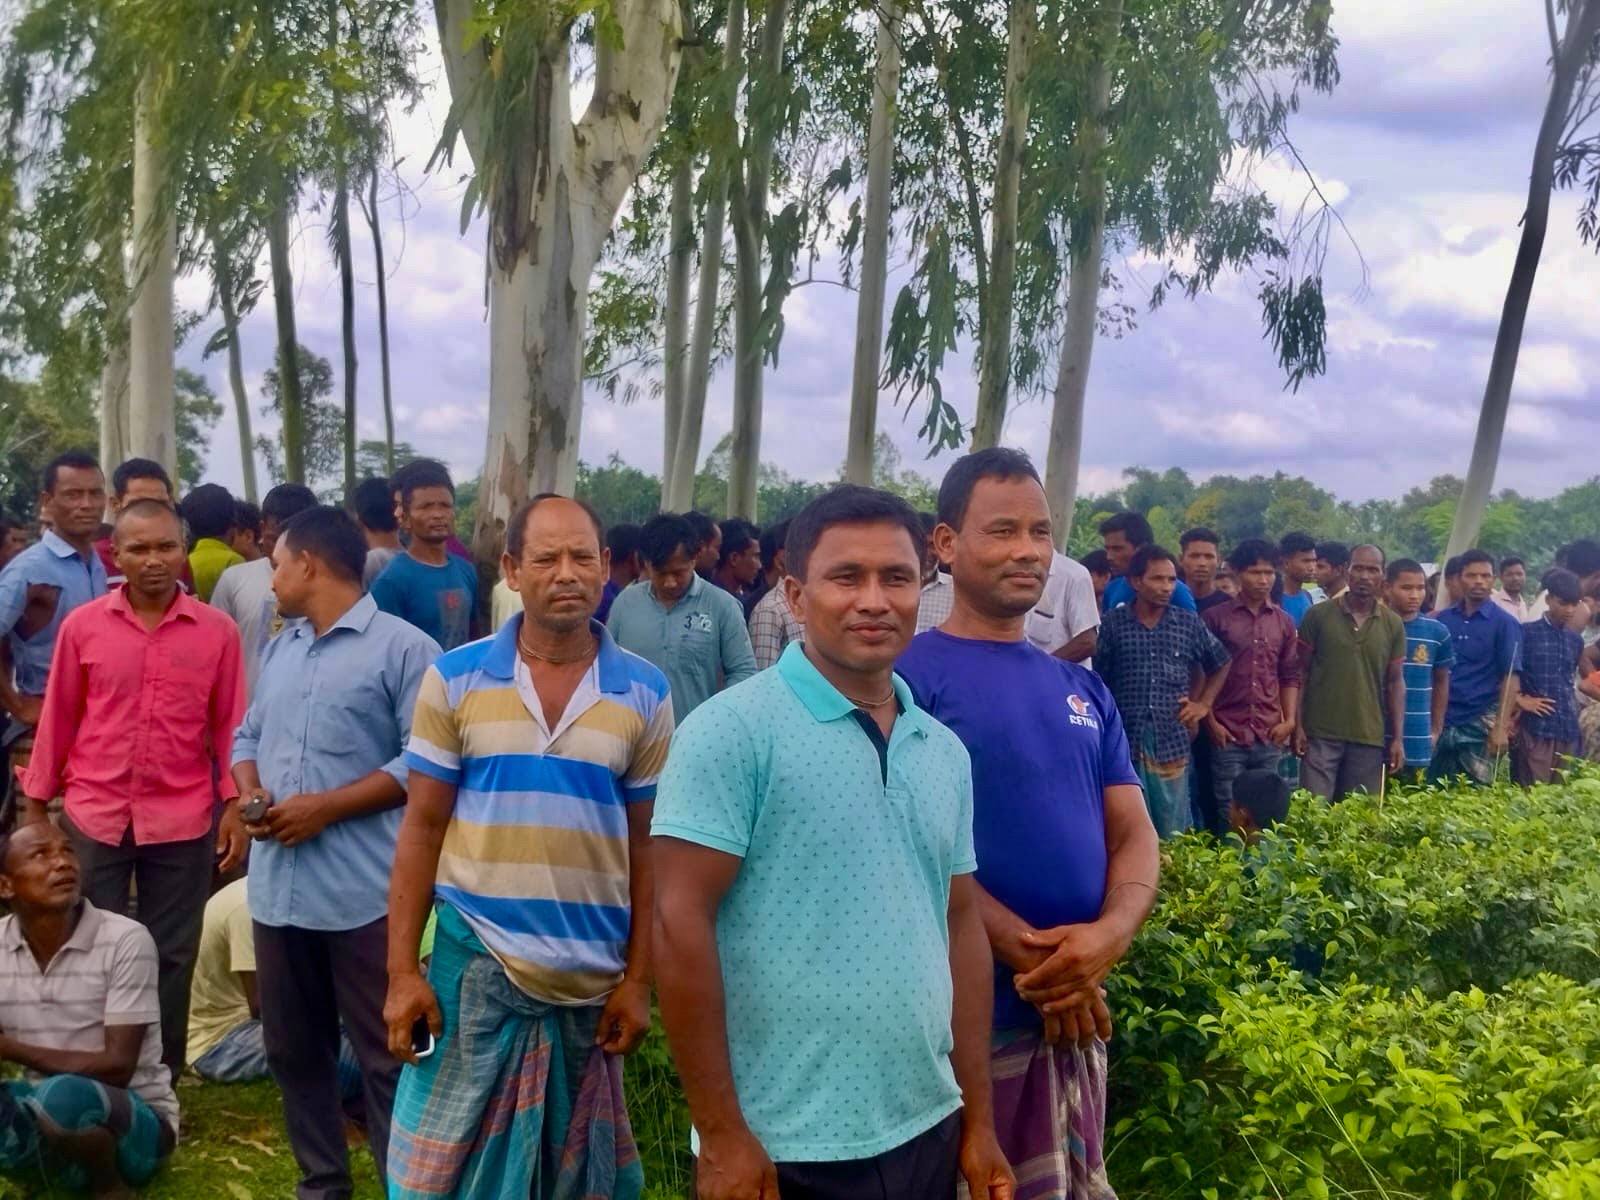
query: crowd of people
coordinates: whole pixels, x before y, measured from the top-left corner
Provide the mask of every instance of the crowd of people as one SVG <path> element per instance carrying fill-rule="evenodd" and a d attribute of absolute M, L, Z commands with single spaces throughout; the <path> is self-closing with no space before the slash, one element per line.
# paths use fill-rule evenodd
<path fill-rule="evenodd" d="M 1082 562 L 1059 553 L 1039 475 L 1021 452 L 996 448 L 956 461 L 927 514 L 878 489 L 840 485 L 773 528 L 679 513 L 609 529 L 578 499 L 536 495 L 511 516 L 490 594 L 455 531 L 454 483 L 431 459 L 361 483 L 349 512 L 285 483 L 251 506 L 208 483 L 179 499 L 160 464 L 133 458 L 106 476 L 89 454 L 61 455 L 43 473 L 39 540 L 0 527 L 0 702 L 9 767 L 0 874 L 0 1057 L 24 1072 L 0 1086 L 0 1166 L 43 1165 L 53 1180 L 115 1197 L 146 1181 L 178 1144 L 180 1073 L 221 1084 L 270 1076 L 280 1089 L 304 1200 L 351 1196 L 345 1120 L 360 1123 L 391 1197 L 640 1196 L 643 1172 L 630 1132 L 620 1063 L 649 1033 L 655 998 L 692 1117 L 699 1200 L 953 1198 L 1113 1197 L 1102 1157 L 1110 1012 L 1102 986 L 1156 902 L 1159 840 L 1198 828 L 1251 840 L 1285 817 L 1295 783 L 1328 803 L 1404 779 L 1495 781 L 1506 756 L 1518 784 L 1544 783 L 1600 738 L 1600 544 L 1569 544 L 1531 595 L 1525 562 L 1469 550 L 1434 576 L 1420 563 L 1296 534 L 1227 546 L 1203 527 L 1162 548 L 1139 513 L 1113 514 Z"/>

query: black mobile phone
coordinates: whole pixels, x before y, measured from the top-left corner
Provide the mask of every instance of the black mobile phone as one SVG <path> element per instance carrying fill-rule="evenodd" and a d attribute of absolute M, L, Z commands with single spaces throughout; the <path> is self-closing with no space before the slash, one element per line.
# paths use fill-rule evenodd
<path fill-rule="evenodd" d="M 246 824 L 257 824 L 262 821 L 271 803 L 270 798 L 264 794 L 260 794 L 251 799 L 240 808 L 240 815 Z"/>
<path fill-rule="evenodd" d="M 435 1049 L 435 1041 L 426 1017 L 418 1017 L 414 1023 L 411 1032 L 411 1043 L 413 1051 L 418 1059 L 426 1058 L 432 1055 Z"/>

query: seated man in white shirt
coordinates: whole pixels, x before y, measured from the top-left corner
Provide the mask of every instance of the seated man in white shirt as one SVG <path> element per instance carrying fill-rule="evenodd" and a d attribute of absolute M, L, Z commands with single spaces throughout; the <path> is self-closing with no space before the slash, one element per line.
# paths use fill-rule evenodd
<path fill-rule="evenodd" d="M 175 1145 L 179 1111 L 168 1068 L 162 1062 L 156 947 L 148 930 L 130 918 L 97 909 L 81 896 L 78 858 L 68 837 L 52 824 L 37 821 L 0 840 L 0 897 L 12 910 L 0 923 L 0 1059 L 22 1067 L 24 1077 L 0 1083 L 0 1170 L 41 1164 L 51 1184 L 88 1191 L 95 1198 L 125 1197 L 150 1178 Z"/>

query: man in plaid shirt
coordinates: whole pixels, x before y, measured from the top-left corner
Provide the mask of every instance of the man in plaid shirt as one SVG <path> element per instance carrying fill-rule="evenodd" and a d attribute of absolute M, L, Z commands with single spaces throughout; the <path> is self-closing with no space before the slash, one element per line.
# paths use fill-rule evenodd
<path fill-rule="evenodd" d="M 1511 756 L 1515 782 L 1527 786 L 1550 782 L 1558 756 L 1575 754 L 1579 737 L 1575 680 L 1584 645 L 1581 636 L 1569 627 L 1582 602 L 1582 586 L 1575 573 L 1557 567 L 1545 576 L 1546 612 L 1540 619 L 1522 625 L 1521 690 L 1517 701 L 1521 722 Z"/>
<path fill-rule="evenodd" d="M 1168 837 L 1193 828 L 1189 784 L 1191 744 L 1199 726 L 1211 713 L 1211 705 L 1226 679 L 1230 655 L 1195 612 L 1172 604 L 1177 584 L 1175 557 L 1165 549 L 1151 544 L 1136 551 L 1125 576 L 1136 594 L 1134 603 L 1109 610 L 1100 629 L 1094 664 L 1114 696 L 1124 722 L 1153 821 L 1160 836 Z"/>

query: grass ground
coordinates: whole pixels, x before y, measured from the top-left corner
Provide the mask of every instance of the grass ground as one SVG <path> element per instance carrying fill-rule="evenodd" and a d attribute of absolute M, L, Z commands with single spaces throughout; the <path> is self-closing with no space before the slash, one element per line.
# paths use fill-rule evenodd
<path fill-rule="evenodd" d="M 298 1173 L 287 1139 L 278 1089 L 269 1081 L 240 1085 L 204 1084 L 187 1077 L 178 1087 L 184 1129 L 178 1151 L 139 1194 L 143 1200 L 285 1200 L 293 1196 Z M 646 1172 L 646 1200 L 672 1200 L 689 1195 L 688 1120 L 659 1028 L 629 1062 L 627 1086 L 630 1113 Z M 0 1200 L 66 1200 L 70 1193 L 50 1187 L 37 1169 L 0 1176 Z M 350 1152 L 357 1200 L 380 1200 L 383 1194 L 365 1141 L 352 1133 Z"/>

